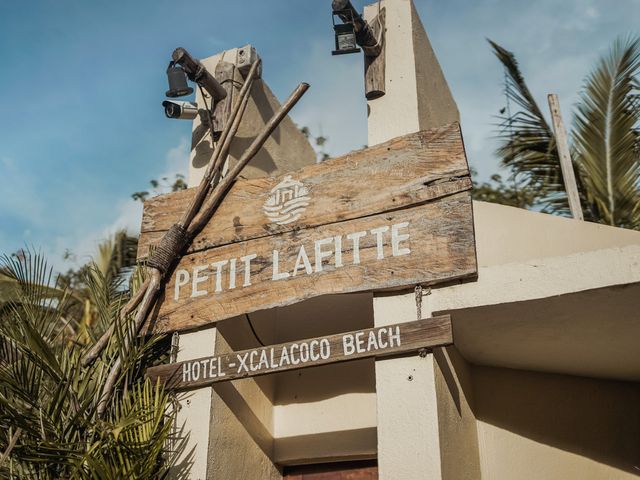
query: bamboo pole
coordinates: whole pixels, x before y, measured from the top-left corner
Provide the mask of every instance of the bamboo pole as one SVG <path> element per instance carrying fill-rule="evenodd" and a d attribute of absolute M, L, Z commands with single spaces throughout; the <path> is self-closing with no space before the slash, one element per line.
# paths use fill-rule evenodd
<path fill-rule="evenodd" d="M 225 158 L 231 142 L 236 134 L 250 95 L 250 90 L 257 73 L 261 61 L 259 58 L 252 66 L 240 91 L 239 99 L 232 111 L 214 151 L 208 167 L 195 195 L 192 199 L 180 222 L 184 228 L 188 228 L 195 215 L 201 207 L 214 179 L 216 170 L 220 168 L 221 158 Z M 86 354 L 82 361 L 82 365 L 86 366 L 93 362 L 106 347 L 114 331 L 113 324 Z M 126 316 L 132 312 L 143 299 L 149 286 L 148 278 L 139 289 L 136 294 L 122 309 L 120 316 L 122 322 L 126 321 Z"/>
<path fill-rule="evenodd" d="M 584 220 L 577 184 L 569 149 L 567 135 L 562 118 L 558 96 L 555 94 L 549 94 L 548 99 L 559 157 L 566 192 L 571 213 L 574 219 L 582 221 Z"/>
<path fill-rule="evenodd" d="M 111 325 L 101 337 L 92 347 L 82 360 L 82 366 L 86 366 L 93 362 L 106 346 L 114 330 L 114 325 Z M 121 310 L 119 316 L 122 323 L 126 320 L 126 316 L 133 312 L 133 310 L 137 307 L 144 297 L 150 280 L 146 279 L 134 295 Z"/>
<path fill-rule="evenodd" d="M 224 129 L 217 143 L 211 160 L 199 185 L 195 195 L 180 221 L 183 227 L 187 228 L 190 224 L 201 205 L 208 191 L 216 170 L 223 161 L 226 155 L 224 155 L 225 145 L 227 148 L 236 133 L 250 94 L 251 87 L 254 79 L 258 71 L 261 61 L 259 58 L 251 67 L 243 84 L 239 93 L 239 100 L 234 106 L 226 122 L 229 127 Z"/>
<path fill-rule="evenodd" d="M 215 174 L 217 169 L 212 168 L 213 179 L 203 178 L 199 187 L 206 187 L 209 181 L 213 181 L 211 192 L 203 206 L 204 197 L 199 202 L 196 215 L 190 225 L 184 225 L 190 242 L 204 226 L 215 212 L 232 184 L 243 169 L 259 151 L 271 134 L 308 89 L 309 84 L 303 83 L 297 87 L 269 121 L 264 126 L 252 143 L 235 165 L 221 181 L 220 176 Z M 155 268 L 151 268 L 151 277 L 135 317 L 133 328 L 129 331 L 125 332 L 124 343 L 121 351 L 126 353 L 134 336 L 138 334 L 142 325 L 154 307 L 164 279 L 163 272 Z M 121 353 L 112 365 L 98 400 L 97 411 L 98 417 L 102 417 L 106 411 L 106 407 L 112 395 L 122 368 L 122 362 L 123 354 Z M 231 122 L 227 122 L 223 135 L 235 134 L 239 125 L 240 119 L 236 118 Z M 221 156 L 227 154 L 223 145 L 212 162 L 218 162 Z M 231 142 L 231 137 L 225 139 L 224 143 L 228 148 Z M 242 105 L 236 113 L 244 112 Z M 238 100 L 246 105 L 246 98 Z"/>
<path fill-rule="evenodd" d="M 2 466 L 6 460 L 10 455 L 18 440 L 22 432 L 22 428 L 18 427 L 12 436 L 6 449 L 0 458 L 0 466 Z"/>
<path fill-rule="evenodd" d="M 191 236 L 195 236 L 206 224 L 231 185 L 242 170 L 258 152 L 270 135 L 307 90 L 310 84 L 305 83 L 301 83 L 267 123 L 235 165 L 218 185 L 216 189 L 207 200 L 194 220 L 188 230 Z"/>

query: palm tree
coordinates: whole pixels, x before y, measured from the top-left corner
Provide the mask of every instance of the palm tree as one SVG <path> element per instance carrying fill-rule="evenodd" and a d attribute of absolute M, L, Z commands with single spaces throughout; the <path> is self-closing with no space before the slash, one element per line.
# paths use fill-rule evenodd
<path fill-rule="evenodd" d="M 585 219 L 618 227 L 640 229 L 640 105 L 640 38 L 622 38 L 615 41 L 608 54 L 600 59 L 591 73 L 586 77 L 575 112 L 570 135 L 572 158 Z M 526 191 L 534 192 L 537 204 L 546 212 L 567 215 L 569 211 L 553 132 L 528 87 L 513 53 L 489 40 L 494 52 L 505 68 L 507 102 L 515 105 L 517 111 L 503 114 L 499 136 L 502 142 L 498 152 L 504 166 L 510 169 Z"/>
<path fill-rule="evenodd" d="M 90 284 L 102 283 L 106 285 L 121 284 L 131 275 L 136 264 L 138 238 L 128 235 L 125 230 L 120 230 L 110 237 L 102 241 L 98 246 L 97 254 L 90 263 L 82 267 L 77 271 L 70 271 L 59 279 L 64 284 L 70 287 L 77 302 L 75 306 L 77 322 L 74 328 L 77 333 L 76 340 L 84 343 L 96 340 L 92 327 L 99 315 L 100 299 L 95 296 L 94 289 L 90 288 Z M 124 294 L 128 293 L 120 291 L 116 293 Z"/>
<path fill-rule="evenodd" d="M 27 251 L 20 255 L 3 257 L 0 268 L 11 287 L 11 295 L 0 312 L 0 478 L 75 479 L 143 479 L 164 478 L 183 444 L 178 441 L 172 451 L 167 450 L 174 428 L 174 414 L 168 394 L 157 384 L 153 384 L 143 376 L 146 368 L 162 361 L 168 348 L 163 337 L 134 338 L 129 349 L 122 348 L 124 338 L 131 333 L 130 321 L 120 321 L 119 311 L 130 295 L 123 287 L 121 271 L 101 268 L 94 264 L 87 268 L 85 282 L 93 311 L 92 323 L 84 330 L 72 329 L 72 335 L 67 331 L 69 304 L 77 300 L 69 289 L 54 282 L 52 272 L 40 255 Z M 122 358 L 124 367 L 104 414 L 100 415 L 98 407 L 108 372 L 118 357 Z M 96 361 L 84 367 L 81 360 L 93 343 L 111 324 L 117 326 L 108 346 Z M 133 293 L 140 283 L 140 273 L 133 273 L 130 284 Z"/>

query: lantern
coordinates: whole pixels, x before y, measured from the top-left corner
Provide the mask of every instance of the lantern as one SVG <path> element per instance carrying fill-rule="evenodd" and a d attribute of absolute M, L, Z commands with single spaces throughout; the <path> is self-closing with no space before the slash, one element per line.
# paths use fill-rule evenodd
<path fill-rule="evenodd" d="M 173 98 L 189 95 L 193 92 L 193 88 L 189 87 L 187 80 L 187 76 L 181 65 L 177 65 L 172 61 L 167 69 L 167 74 L 169 89 L 166 93 L 166 96 Z"/>
<path fill-rule="evenodd" d="M 360 48 L 357 47 L 356 40 L 356 35 L 352 12 L 349 10 L 344 10 L 340 11 L 334 11 L 332 18 L 335 35 L 335 49 L 332 53 L 332 55 L 337 55 L 355 53 L 360 52 Z M 336 16 L 341 16 L 344 20 L 345 16 L 348 20 L 343 23 L 336 24 L 335 19 Z"/>

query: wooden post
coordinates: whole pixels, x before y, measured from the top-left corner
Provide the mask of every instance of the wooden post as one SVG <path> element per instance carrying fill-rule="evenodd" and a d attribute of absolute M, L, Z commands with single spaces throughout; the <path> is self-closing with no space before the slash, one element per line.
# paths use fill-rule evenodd
<path fill-rule="evenodd" d="M 573 218 L 583 221 L 584 219 L 582 210 L 574 171 L 569 150 L 567 134 L 562 119 L 558 96 L 555 94 L 549 94 L 548 99 L 560 162 L 562 172 L 569 205 Z"/>
<path fill-rule="evenodd" d="M 365 97 L 369 100 L 377 99 L 385 94 L 385 49 L 384 42 L 385 18 L 385 10 L 381 9 L 377 16 L 371 22 L 374 35 L 380 38 L 381 45 L 377 45 L 380 51 L 373 55 L 366 54 L 371 50 L 364 47 L 365 55 Z"/>

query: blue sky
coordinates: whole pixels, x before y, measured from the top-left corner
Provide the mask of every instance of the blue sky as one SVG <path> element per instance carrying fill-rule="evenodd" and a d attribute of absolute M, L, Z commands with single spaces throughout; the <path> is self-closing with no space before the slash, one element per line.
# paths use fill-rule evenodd
<path fill-rule="evenodd" d="M 167 87 L 164 72 L 173 49 L 181 45 L 200 58 L 225 49 L 252 43 L 264 60 L 263 77 L 281 99 L 301 80 L 311 83 L 312 88 L 292 114 L 295 121 L 329 137 L 328 150 L 337 155 L 366 144 L 366 112 L 362 89 L 362 57 L 354 55 L 331 57 L 333 42 L 329 0 L 148 1 L 24 0 L 19 2 L 0 0 L 0 189 L 0 253 L 9 253 L 28 244 L 42 250 L 59 270 L 70 266 L 61 259 L 66 249 L 76 253 L 78 263 L 87 260 L 102 237 L 122 226 L 135 231 L 140 221 L 140 206 L 130 199 L 131 192 L 147 189 L 149 180 L 187 170 L 190 123 L 165 119 L 160 105 Z M 497 170 L 492 122 L 504 102 L 501 92 L 502 70 L 484 41 L 488 36 L 517 54 L 529 84 L 542 106 L 547 92 L 559 93 L 567 117 L 585 74 L 619 34 L 639 33 L 640 0 L 416 0 L 416 5 L 458 103 L 470 162 L 485 179 Z M 353 2 L 361 9 L 364 1 Z"/>

